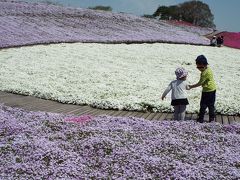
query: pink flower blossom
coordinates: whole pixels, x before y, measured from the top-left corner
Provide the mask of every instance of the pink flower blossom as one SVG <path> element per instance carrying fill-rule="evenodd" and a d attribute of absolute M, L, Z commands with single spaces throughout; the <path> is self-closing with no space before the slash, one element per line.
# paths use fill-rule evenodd
<path fill-rule="evenodd" d="M 70 122 L 83 123 L 89 121 L 94 118 L 92 117 L 94 116 L 88 115 L 82 115 L 78 117 L 68 118 L 67 118 L 64 120 Z"/>

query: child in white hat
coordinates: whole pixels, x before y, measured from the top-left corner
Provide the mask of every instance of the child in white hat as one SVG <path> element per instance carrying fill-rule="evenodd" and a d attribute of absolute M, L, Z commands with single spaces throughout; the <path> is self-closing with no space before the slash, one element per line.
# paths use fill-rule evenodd
<path fill-rule="evenodd" d="M 185 80 L 186 80 L 188 73 L 184 68 L 177 68 L 175 72 L 176 76 L 176 80 L 172 81 L 166 89 L 162 95 L 162 100 L 164 100 L 164 99 L 168 93 L 172 90 L 171 98 L 172 98 L 171 104 L 174 108 L 174 120 L 183 120 L 185 119 L 185 115 L 186 107 L 189 103 L 187 97 L 186 89 L 187 90 L 189 90 L 188 86 Z"/>

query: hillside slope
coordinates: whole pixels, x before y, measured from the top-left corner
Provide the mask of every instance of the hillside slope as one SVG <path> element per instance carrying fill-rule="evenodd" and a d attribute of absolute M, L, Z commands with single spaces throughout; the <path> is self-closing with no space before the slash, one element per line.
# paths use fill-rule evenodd
<path fill-rule="evenodd" d="M 103 12 L 86 9 L 64 7 L 52 5 L 36 3 L 31 3 L 16 1 L 0 0 L 0 48 L 37 44 L 65 42 L 99 42 L 110 43 L 133 42 L 166 42 L 192 44 L 198 44 L 205 45 L 209 44 L 209 40 L 195 32 L 187 31 L 180 27 L 163 22 L 120 13 Z"/>
<path fill-rule="evenodd" d="M 212 33 L 214 30 L 211 28 L 202 27 L 194 25 L 188 22 L 182 21 L 171 20 L 169 21 L 165 21 L 168 23 L 172 25 L 174 25 L 178 27 L 182 28 L 187 31 L 189 32 L 196 33 L 200 35 L 206 35 Z"/>

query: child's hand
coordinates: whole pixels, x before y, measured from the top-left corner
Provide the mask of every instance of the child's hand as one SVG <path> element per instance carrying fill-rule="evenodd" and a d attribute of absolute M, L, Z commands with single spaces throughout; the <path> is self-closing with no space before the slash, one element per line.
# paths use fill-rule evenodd
<path fill-rule="evenodd" d="M 192 89 L 191 88 L 191 85 L 187 85 L 186 88 L 188 90 Z"/>
<path fill-rule="evenodd" d="M 164 98 L 166 97 L 161 97 L 162 100 L 166 99 Z"/>

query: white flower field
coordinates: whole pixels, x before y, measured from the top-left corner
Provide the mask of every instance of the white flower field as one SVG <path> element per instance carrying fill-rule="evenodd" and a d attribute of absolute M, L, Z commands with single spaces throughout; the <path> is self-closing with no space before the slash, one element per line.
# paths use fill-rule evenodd
<path fill-rule="evenodd" d="M 0 50 L 0 90 L 6 91 L 59 101 L 64 103 L 85 104 L 100 108 L 107 109 L 148 110 L 159 111 L 171 111 L 170 100 L 170 96 L 164 101 L 160 100 L 161 94 L 170 82 L 176 78 L 174 72 L 177 67 L 185 67 L 189 72 L 188 83 L 192 84 L 198 82 L 201 73 L 196 69 L 195 59 L 198 55 L 203 54 L 208 58 L 208 61 L 214 73 L 218 88 L 217 93 L 216 109 L 218 113 L 227 114 L 240 114 L 240 98 L 239 94 L 240 88 L 240 51 L 235 49 L 188 45 L 164 44 L 134 44 L 130 45 L 122 44 L 93 44 L 75 43 L 73 44 L 65 44 L 39 45 L 31 47 L 25 47 Z M 188 96 L 190 104 L 187 109 L 188 112 L 197 112 L 199 108 L 199 104 L 201 92 L 201 88 L 197 88 L 189 91 Z"/>

